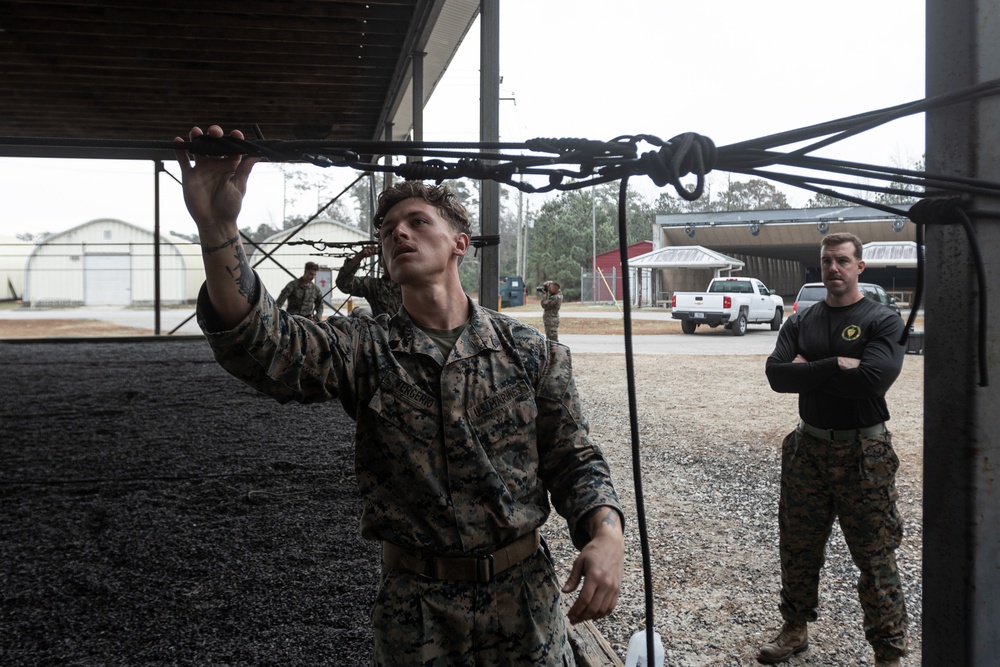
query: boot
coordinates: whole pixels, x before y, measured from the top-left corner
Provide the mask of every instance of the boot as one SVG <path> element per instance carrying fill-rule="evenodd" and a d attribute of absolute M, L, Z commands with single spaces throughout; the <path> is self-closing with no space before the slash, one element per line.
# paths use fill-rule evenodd
<path fill-rule="evenodd" d="M 875 667 L 901 667 L 901 662 L 900 658 L 880 658 L 876 657 Z"/>
<path fill-rule="evenodd" d="M 808 649 L 808 639 L 807 624 L 786 622 L 777 636 L 772 640 L 761 647 L 757 659 L 762 664 L 774 664 L 786 661 L 793 655 L 803 652 Z"/>

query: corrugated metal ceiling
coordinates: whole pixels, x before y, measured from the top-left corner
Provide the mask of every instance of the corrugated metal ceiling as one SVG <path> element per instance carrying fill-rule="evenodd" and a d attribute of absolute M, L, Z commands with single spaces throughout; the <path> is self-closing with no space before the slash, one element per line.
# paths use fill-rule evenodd
<path fill-rule="evenodd" d="M 426 101 L 478 12 L 478 0 L 358 0 L 354 1 L 178 0 L 167 4 L 133 0 L 0 0 L 0 155 L 30 155 L 51 153 L 12 145 L 1 138 L 47 137 L 123 140 L 167 140 L 196 124 L 214 123 L 248 132 L 256 123 L 268 139 L 327 138 L 333 140 L 381 138 L 386 122 L 393 122 L 393 139 L 406 136 L 412 122 L 410 55 L 423 51 Z M 74 156 L 103 157 L 95 148 Z"/>

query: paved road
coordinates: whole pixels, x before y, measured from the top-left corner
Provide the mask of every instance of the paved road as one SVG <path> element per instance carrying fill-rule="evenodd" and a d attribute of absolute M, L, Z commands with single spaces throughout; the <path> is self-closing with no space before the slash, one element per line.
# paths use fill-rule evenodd
<path fill-rule="evenodd" d="M 765 326 L 751 325 L 744 337 L 736 337 L 721 329 L 700 328 L 694 335 L 633 335 L 633 353 L 661 355 L 744 355 L 769 354 L 773 349 L 777 334 Z M 121 325 L 154 330 L 155 318 L 152 308 L 77 307 L 73 308 L 22 308 L 0 309 L 0 319 L 89 319 L 107 321 Z M 568 345 L 574 353 L 610 353 L 625 354 L 624 338 L 619 336 L 563 334 L 559 340 Z M 161 310 L 161 333 L 166 334 L 178 327 L 177 334 L 201 335 L 201 331 L 193 318 L 193 309 L 170 308 Z M 617 319 L 622 316 L 617 312 L 563 311 L 562 318 L 579 317 Z M 633 310 L 633 319 L 670 319 L 669 312 L 661 309 Z M 514 316 L 541 318 L 541 310 L 511 312 Z"/>

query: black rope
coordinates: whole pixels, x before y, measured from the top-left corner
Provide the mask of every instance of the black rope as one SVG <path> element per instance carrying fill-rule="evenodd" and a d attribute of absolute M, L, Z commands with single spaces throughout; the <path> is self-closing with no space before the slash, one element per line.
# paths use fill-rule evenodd
<path fill-rule="evenodd" d="M 647 655 L 651 664 L 654 654 L 654 608 L 653 603 L 651 561 L 643 493 L 640 442 L 637 417 L 637 407 L 632 334 L 631 305 L 629 280 L 625 278 L 622 282 L 622 289 L 625 355 L 630 423 L 633 481 L 643 569 Z M 627 199 L 628 177 L 621 179 L 619 192 L 618 211 L 619 251 L 624 276 L 628 276 L 629 267 L 627 221 Z"/>

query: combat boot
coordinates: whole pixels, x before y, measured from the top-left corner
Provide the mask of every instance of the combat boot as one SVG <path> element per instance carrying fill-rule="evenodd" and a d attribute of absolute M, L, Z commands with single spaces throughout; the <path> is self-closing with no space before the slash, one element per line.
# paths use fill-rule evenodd
<path fill-rule="evenodd" d="M 761 647 L 757 659 L 762 664 L 774 664 L 786 661 L 793 655 L 803 652 L 808 649 L 808 632 L 806 623 L 798 623 L 786 622 L 777 636 L 772 640 Z"/>

